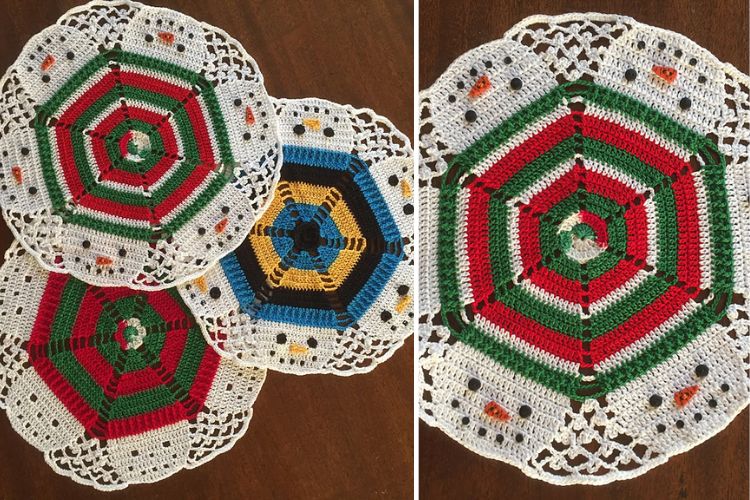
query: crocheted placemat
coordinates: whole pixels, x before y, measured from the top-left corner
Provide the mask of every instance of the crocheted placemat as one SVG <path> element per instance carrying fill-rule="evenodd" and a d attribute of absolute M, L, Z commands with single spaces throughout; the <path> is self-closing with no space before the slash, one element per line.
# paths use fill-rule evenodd
<path fill-rule="evenodd" d="M 327 372 L 342 375 L 369 371 L 399 348 L 412 329 L 412 278 L 413 215 L 411 151 L 408 139 L 384 118 L 368 110 L 354 108 L 319 99 L 275 100 L 284 152 L 284 163 L 273 203 L 240 247 L 197 280 L 177 288 L 204 328 L 208 342 L 219 352 L 242 363 L 293 373 Z"/>
<path fill-rule="evenodd" d="M 69 273 L 91 284 L 157 290 L 194 278 L 239 244 L 268 203 L 278 176 L 281 153 L 273 110 L 256 64 L 239 43 L 220 30 L 173 11 L 121 0 L 93 2 L 65 13 L 56 23 L 31 39 L 0 82 L 0 201 L 5 219 L 18 240 L 51 271 Z"/>
<path fill-rule="evenodd" d="M 5 254 L 5 262 L 0 271 L 0 317 L 4 325 L 0 332 L 0 408 L 5 408 L 12 427 L 27 441 L 44 453 L 46 462 L 58 473 L 101 490 L 121 489 L 131 484 L 158 481 L 184 468 L 195 468 L 232 447 L 248 428 L 253 403 L 265 379 L 265 369 L 243 367 L 222 358 L 207 345 L 196 322 L 175 290 L 138 291 L 122 287 L 102 288 L 86 284 L 69 275 L 45 271 L 17 242 Z"/>
<path fill-rule="evenodd" d="M 748 148 L 750 141 L 750 79 L 683 36 L 615 15 L 573 14 L 557 17 L 536 16 L 525 20 L 500 39 L 464 53 L 421 97 L 420 236 L 420 308 L 421 418 L 479 454 L 511 463 L 530 476 L 554 483 L 603 483 L 639 475 L 720 431 L 748 404 L 749 342 L 747 300 L 750 281 L 750 230 Z"/>

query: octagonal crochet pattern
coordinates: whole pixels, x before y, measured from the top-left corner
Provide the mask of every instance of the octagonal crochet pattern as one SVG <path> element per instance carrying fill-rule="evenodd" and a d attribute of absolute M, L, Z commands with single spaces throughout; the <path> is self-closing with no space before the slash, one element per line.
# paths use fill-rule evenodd
<path fill-rule="evenodd" d="M 86 284 L 69 275 L 45 271 L 17 242 L 8 250 L 0 275 L 3 285 L 0 294 L 0 407 L 4 408 L 14 429 L 28 442 L 44 453 L 46 462 L 58 473 L 100 490 L 121 489 L 131 484 L 156 482 L 185 468 L 194 468 L 231 448 L 247 429 L 252 413 L 252 405 L 265 379 L 265 370 L 239 366 L 221 358 L 205 341 L 198 325 L 175 290 L 138 291 L 122 287 L 103 288 Z"/>
<path fill-rule="evenodd" d="M 392 355 L 410 333 L 412 322 L 412 271 L 413 217 L 411 153 L 408 140 L 387 121 L 368 110 L 360 110 L 318 99 L 276 100 L 284 151 L 284 164 L 273 202 L 242 245 L 199 279 L 178 289 L 205 329 L 207 340 L 222 354 L 243 363 L 299 374 L 319 372 L 345 375 L 369 370 Z"/>
<path fill-rule="evenodd" d="M 138 289 L 161 289 L 196 277 L 239 244 L 270 201 L 280 168 L 281 152 L 274 113 L 256 64 L 238 43 L 221 31 L 176 12 L 126 1 L 90 3 L 67 13 L 56 23 L 31 39 L 0 83 L 0 201 L 5 219 L 19 242 L 47 268 L 102 286 L 126 286 Z"/>
<path fill-rule="evenodd" d="M 422 418 L 476 452 L 514 464 L 529 475 L 555 483 L 602 483 L 638 475 L 708 438 L 726 426 L 748 402 L 748 329 L 746 307 L 748 264 L 747 212 L 748 77 L 677 34 L 639 24 L 630 18 L 593 14 L 574 14 L 558 17 L 532 17 L 518 24 L 503 38 L 462 55 L 422 96 L 421 150 L 421 314 Z"/>

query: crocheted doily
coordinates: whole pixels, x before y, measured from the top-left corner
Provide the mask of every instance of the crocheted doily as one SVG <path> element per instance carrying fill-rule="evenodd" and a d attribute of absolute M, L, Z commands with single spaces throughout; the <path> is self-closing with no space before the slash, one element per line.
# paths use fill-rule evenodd
<path fill-rule="evenodd" d="M 475 452 L 513 464 L 530 476 L 554 483 L 605 483 L 638 475 L 720 432 L 748 403 L 750 232 L 748 149 L 750 142 L 750 79 L 683 36 L 615 15 L 572 14 L 526 19 L 500 39 L 470 51 L 457 60 L 421 97 L 420 236 L 422 418 Z"/>
<path fill-rule="evenodd" d="M 31 39 L 0 82 L 0 200 L 4 216 L 17 239 L 51 271 L 69 273 L 91 284 L 148 289 L 164 288 L 195 277 L 237 246 L 267 205 L 277 179 L 281 153 L 274 114 L 258 68 L 240 44 L 220 30 L 173 11 L 120 0 L 112 2 L 93 2 L 65 13 L 56 23 Z"/>
<path fill-rule="evenodd" d="M 0 408 L 5 408 L 12 426 L 25 440 L 43 452 L 49 465 L 60 474 L 102 490 L 122 489 L 130 484 L 158 481 L 184 468 L 193 468 L 228 450 L 246 432 L 252 413 L 252 405 L 266 376 L 263 369 L 242 367 L 222 358 L 208 346 L 188 309 L 175 290 L 138 291 L 122 287 L 101 288 L 86 284 L 69 275 L 46 271 L 16 242 L 7 253 L 0 275 Z"/>
<path fill-rule="evenodd" d="M 294 373 L 328 372 L 343 375 L 367 371 L 392 355 L 412 330 L 413 235 L 412 154 L 408 139 L 387 120 L 371 112 L 318 99 L 274 100 L 284 151 L 284 164 L 272 204 L 240 247 L 197 280 L 177 288 L 204 328 L 208 342 L 222 354 L 243 363 Z"/>

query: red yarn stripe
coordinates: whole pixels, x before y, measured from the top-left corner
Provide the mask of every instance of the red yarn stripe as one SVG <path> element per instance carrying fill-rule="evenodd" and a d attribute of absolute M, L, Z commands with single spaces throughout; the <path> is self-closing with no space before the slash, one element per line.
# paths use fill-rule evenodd
<path fill-rule="evenodd" d="M 164 218 L 174 209 L 182 203 L 193 193 L 194 193 L 203 181 L 214 169 L 204 164 L 197 164 L 193 170 L 181 185 L 174 190 L 162 203 L 154 207 L 154 214 L 160 220 Z"/>
<path fill-rule="evenodd" d="M 126 205 L 112 200 L 101 198 L 91 194 L 87 194 L 80 199 L 79 205 L 89 208 L 96 211 L 130 220 L 143 221 L 151 221 L 151 212 L 148 206 Z"/>
<path fill-rule="evenodd" d="M 678 261 L 677 270 L 678 280 L 685 283 L 685 288 L 700 287 L 701 272 L 700 243 L 700 225 L 698 215 L 698 202 L 696 188 L 692 178 L 682 176 L 672 184 L 676 205 L 679 241 L 678 246 Z"/>
<path fill-rule="evenodd" d="M 622 206 L 629 202 L 632 202 L 639 194 L 638 192 L 623 182 L 587 168 L 582 176 L 582 180 L 586 191 L 614 201 L 618 204 Z"/>
<path fill-rule="evenodd" d="M 96 329 L 99 318 L 102 313 L 102 306 L 92 293 L 85 293 L 81 301 L 76 319 L 71 334 L 71 340 L 78 338 L 82 339 L 87 339 L 96 336 Z M 103 357 L 96 347 L 88 347 L 73 350 L 72 352 L 78 362 L 96 383 L 101 387 L 105 387 L 111 378 L 114 371 L 108 360 Z"/>
<path fill-rule="evenodd" d="M 492 268 L 489 256 L 489 238 L 488 215 L 490 195 L 483 190 L 472 187 L 470 193 L 467 208 L 467 218 L 473 222 L 463 225 L 467 233 L 467 253 L 469 268 L 469 280 L 475 299 L 481 299 L 493 293 L 494 287 L 492 280 Z"/>
<path fill-rule="evenodd" d="M 108 72 L 99 80 L 68 106 L 59 118 L 60 121 L 65 124 L 74 124 L 80 116 L 106 94 L 115 88 L 117 84 L 117 80 L 115 76 L 112 72 Z"/>
<path fill-rule="evenodd" d="M 155 372 L 148 366 L 143 369 L 122 374 L 118 382 L 117 397 L 122 397 L 126 396 L 158 387 L 162 385 L 162 381 Z"/>
<path fill-rule="evenodd" d="M 201 403 L 205 402 L 212 387 L 216 373 L 219 367 L 221 360 L 220 356 L 210 346 L 206 345 L 201 363 L 189 392 L 190 395 L 193 400 Z"/>
<path fill-rule="evenodd" d="M 481 178 L 475 179 L 469 187 L 479 182 L 492 189 L 496 189 L 503 185 L 529 163 L 548 151 L 556 145 L 575 134 L 573 115 L 568 115 L 550 124 L 517 147 L 510 151 L 487 170 Z"/>
<path fill-rule="evenodd" d="M 678 287 L 672 286 L 663 295 L 613 330 L 591 341 L 590 347 L 592 363 L 597 364 L 637 341 L 664 323 L 676 313 L 690 300 L 690 296 Z"/>
<path fill-rule="evenodd" d="M 127 418 L 110 420 L 106 425 L 105 439 L 115 439 L 143 433 L 169 425 L 177 423 L 190 418 L 187 414 L 186 408 L 179 402 L 175 403 L 165 407 L 160 408 L 151 412 L 136 415 Z"/>
<path fill-rule="evenodd" d="M 180 102 L 186 99 L 191 99 L 193 95 L 192 89 L 177 85 L 169 81 L 151 76 L 145 73 L 137 72 L 126 70 L 122 70 L 119 74 L 120 80 L 123 85 L 143 89 L 155 94 L 163 95 L 167 96 L 176 101 Z"/>
<path fill-rule="evenodd" d="M 155 310 L 157 314 L 167 322 L 173 321 L 177 321 L 185 319 L 192 319 L 191 317 L 186 315 L 181 306 L 168 292 L 164 290 L 149 293 L 145 296 L 148 305 Z"/>
<path fill-rule="evenodd" d="M 582 345 L 581 341 L 547 328 L 499 302 L 493 302 L 485 306 L 479 314 L 496 326 L 500 327 L 514 336 L 528 343 L 564 360 L 577 363 L 581 362 L 581 353 Z"/>
<path fill-rule="evenodd" d="M 615 146 L 635 156 L 645 163 L 652 166 L 668 176 L 674 173 L 678 173 L 686 164 L 680 157 L 659 145 L 638 132 L 630 130 L 616 123 L 590 115 L 582 115 L 581 129 L 583 135 Z"/>

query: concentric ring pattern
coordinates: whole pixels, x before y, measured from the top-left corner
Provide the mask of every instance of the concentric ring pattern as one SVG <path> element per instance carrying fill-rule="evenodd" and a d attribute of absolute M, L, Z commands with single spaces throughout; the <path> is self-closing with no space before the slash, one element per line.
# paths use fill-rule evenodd
<path fill-rule="evenodd" d="M 284 164 L 273 202 L 242 245 L 203 277 L 178 289 L 205 329 L 207 340 L 221 353 L 242 363 L 296 373 L 325 372 L 348 374 L 369 370 L 392 355 L 410 333 L 412 293 L 412 188 L 409 141 L 386 120 L 370 112 L 315 99 L 276 101 L 284 150 Z"/>
<path fill-rule="evenodd" d="M 748 403 L 746 293 L 747 227 L 743 165 L 747 158 L 732 142 L 749 140 L 747 127 L 731 130 L 727 124 L 747 123 L 747 112 L 739 110 L 748 97 L 734 92 L 743 76 L 681 36 L 638 24 L 631 19 L 598 15 L 571 15 L 558 18 L 534 17 L 515 27 L 505 38 L 465 53 L 423 96 L 422 151 L 422 318 L 423 418 L 477 452 L 512 463 L 530 475 L 557 483 L 599 483 L 637 475 L 719 431 Z M 734 90 L 725 103 L 725 83 Z"/>
<path fill-rule="evenodd" d="M 70 273 L 91 283 L 157 290 L 190 279 L 237 246 L 268 203 L 277 177 L 281 154 L 274 114 L 256 64 L 237 43 L 221 32 L 176 12 L 128 2 L 90 3 L 65 15 L 57 23 L 31 39 L 3 79 L 0 100 L 3 128 L 0 134 L 0 200 L 6 220 L 19 240 L 48 269 Z"/>
<path fill-rule="evenodd" d="M 122 287 L 101 287 L 89 285 L 69 275 L 45 271 L 18 243 L 12 244 L 0 273 L 4 286 L 0 292 L 0 314 L 6 326 L 0 334 L 0 407 L 4 408 L 14 429 L 26 440 L 45 454 L 45 459 L 55 471 L 84 484 L 103 490 L 119 489 L 135 483 L 155 482 L 184 468 L 194 468 L 232 447 L 247 429 L 255 399 L 265 379 L 265 369 L 240 367 L 222 358 L 205 342 L 199 326 L 175 290 L 138 291 Z"/>

